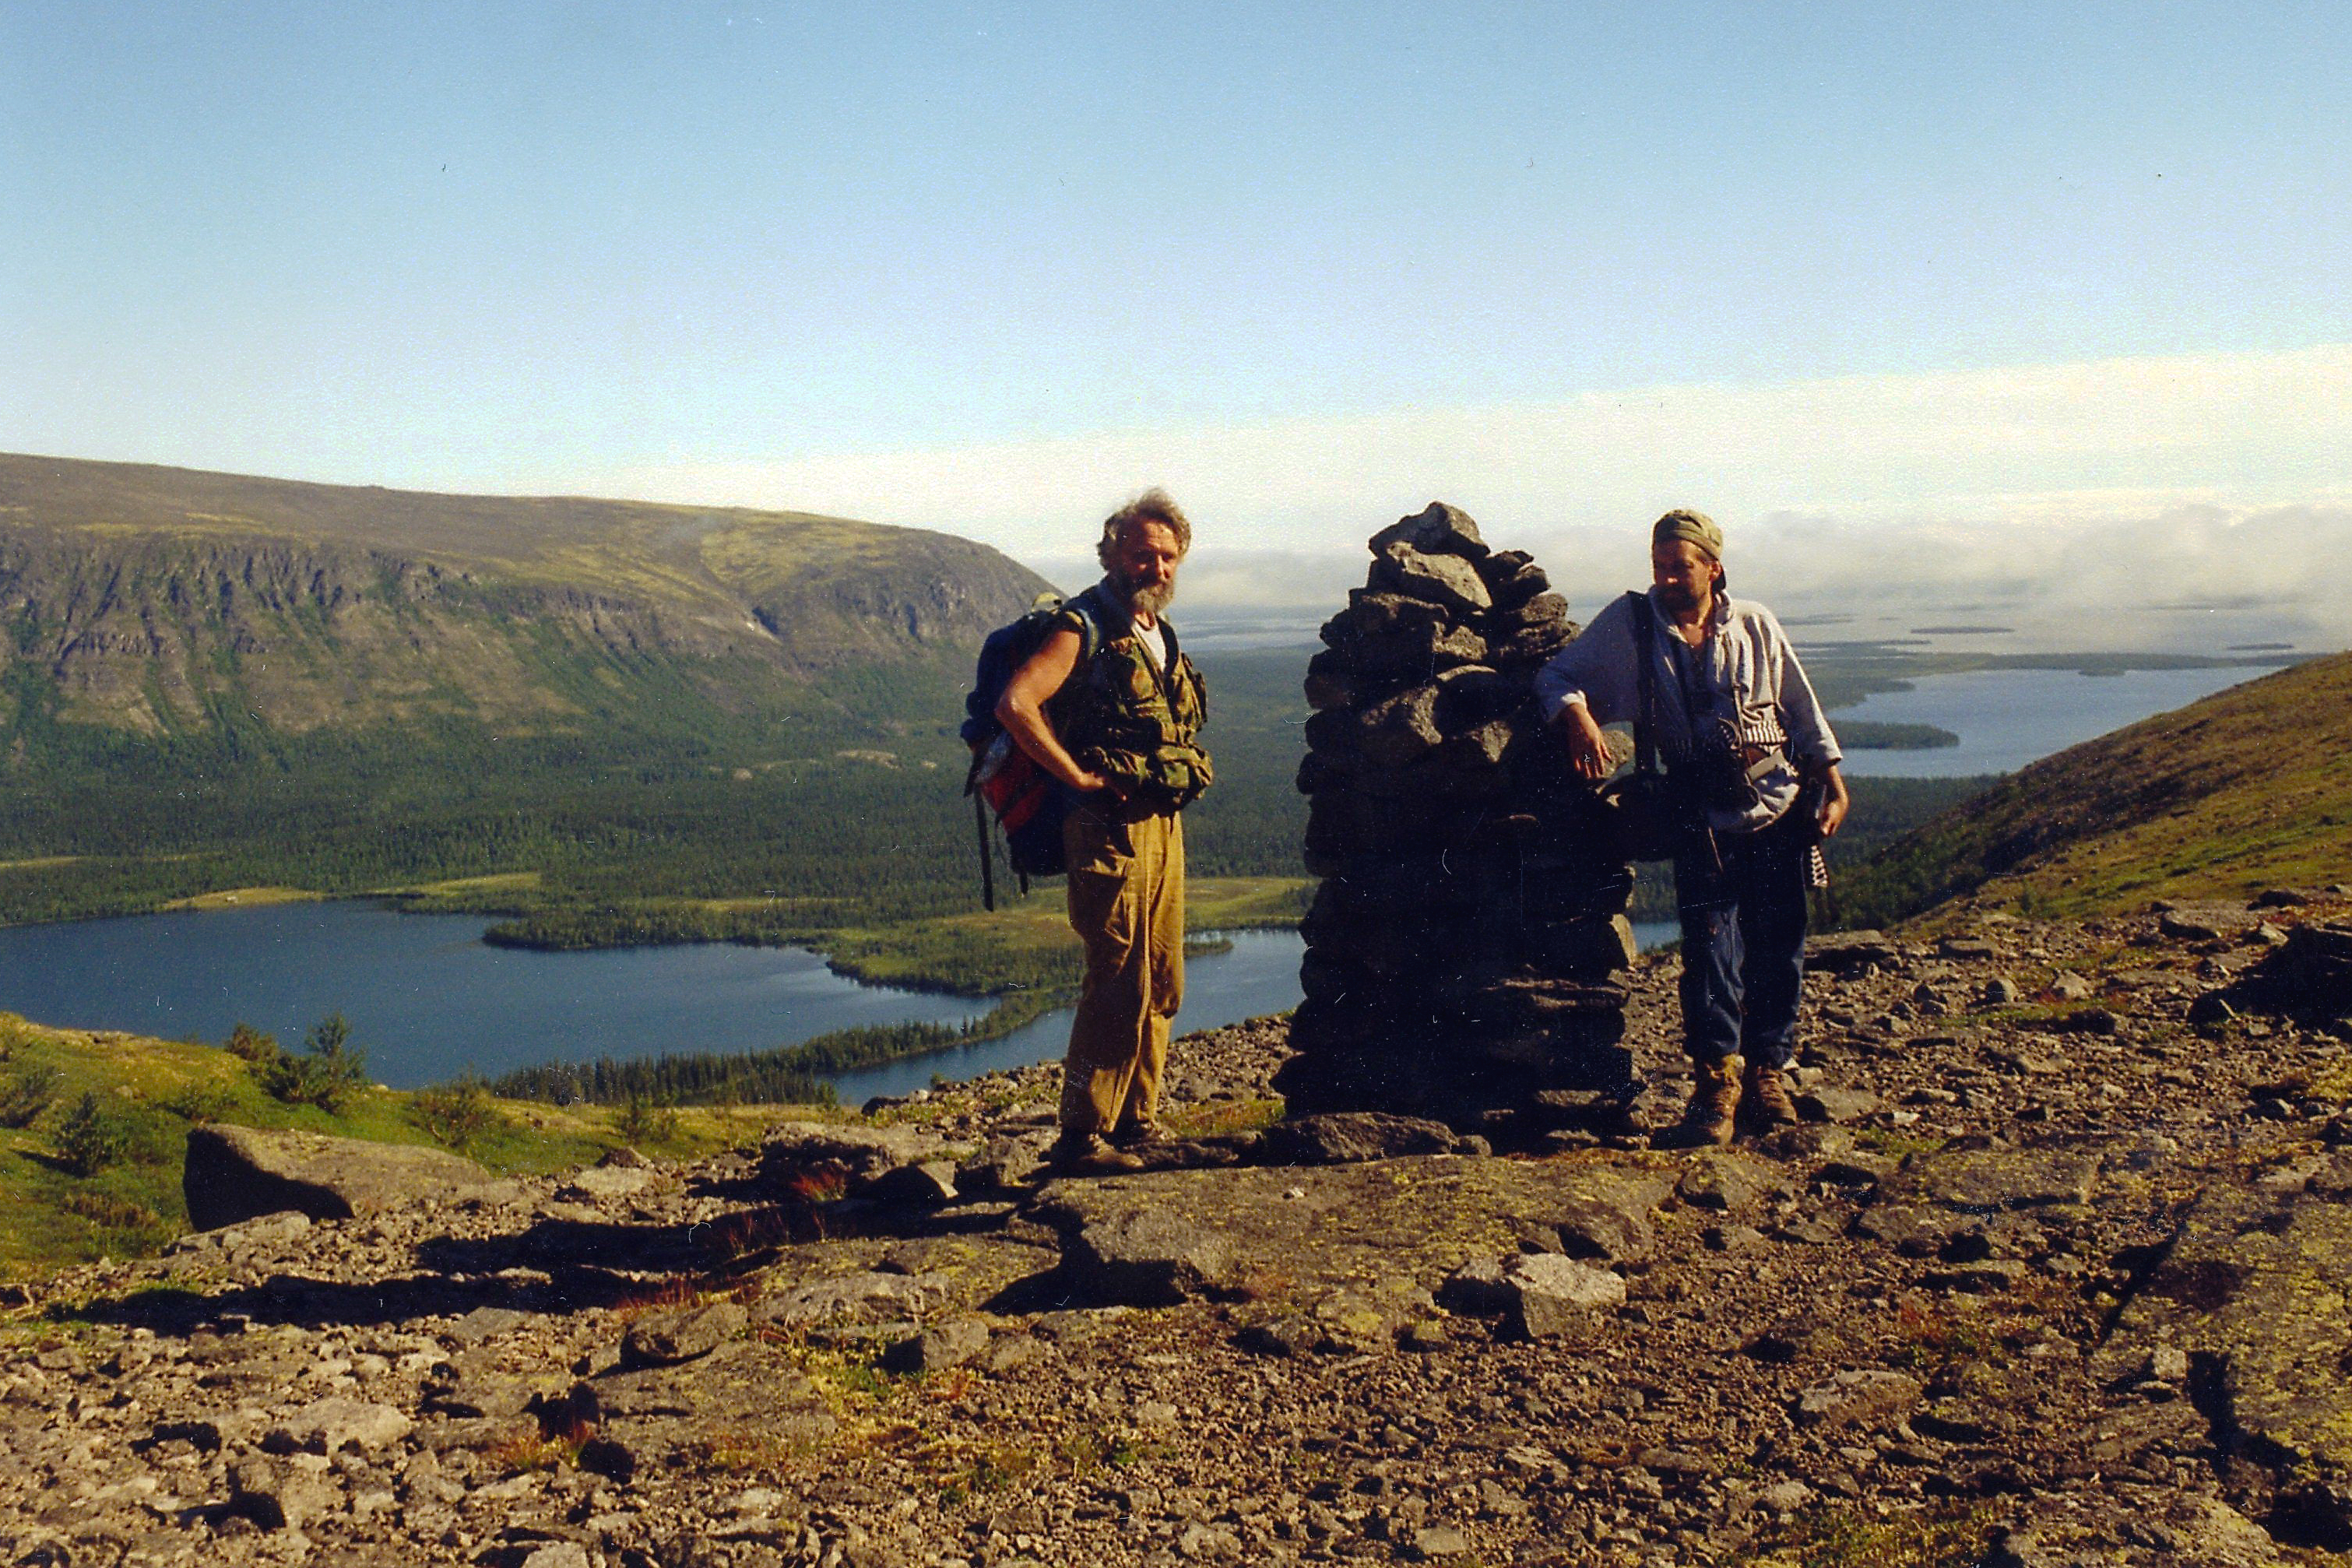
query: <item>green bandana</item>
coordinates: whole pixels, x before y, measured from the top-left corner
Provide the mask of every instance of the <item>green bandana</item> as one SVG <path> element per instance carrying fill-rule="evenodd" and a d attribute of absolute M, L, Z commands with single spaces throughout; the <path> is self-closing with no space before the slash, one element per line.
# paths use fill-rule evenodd
<path fill-rule="evenodd" d="M 1724 540 L 1722 530 L 1705 514 L 1692 510 L 1678 509 L 1664 514 L 1654 526 L 1653 544 L 1685 542 L 1694 544 L 1711 559 L 1720 560 Z"/>

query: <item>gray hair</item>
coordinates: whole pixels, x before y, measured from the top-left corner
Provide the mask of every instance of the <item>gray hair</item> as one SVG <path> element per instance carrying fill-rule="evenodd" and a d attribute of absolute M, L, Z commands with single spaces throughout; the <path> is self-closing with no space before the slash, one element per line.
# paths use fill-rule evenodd
<path fill-rule="evenodd" d="M 1179 558 L 1188 552 L 1192 539 L 1192 528 L 1184 514 L 1164 489 L 1155 487 L 1138 494 L 1106 520 L 1097 547 L 1098 562 L 1107 569 L 1113 565 L 1113 554 L 1120 537 L 1129 526 L 1138 522 L 1156 521 L 1169 528 L 1177 542 Z"/>

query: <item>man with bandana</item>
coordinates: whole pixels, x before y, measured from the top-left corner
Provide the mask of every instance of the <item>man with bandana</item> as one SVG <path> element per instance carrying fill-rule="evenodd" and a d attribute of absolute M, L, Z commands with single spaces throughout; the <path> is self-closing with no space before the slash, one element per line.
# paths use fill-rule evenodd
<path fill-rule="evenodd" d="M 1839 747 L 1785 632 L 1763 605 L 1727 595 L 1721 529 L 1701 513 L 1677 510 L 1662 516 L 1653 529 L 1651 589 L 1615 600 L 1538 675 L 1538 696 L 1561 735 L 1572 772 L 1597 783 L 1612 770 L 1600 726 L 1638 719 L 1641 662 L 1650 661 L 1654 742 L 1686 814 L 1673 861 L 1683 942 L 1680 1002 L 1696 1085 L 1674 1142 L 1725 1144 L 1738 1128 L 1759 1131 L 1796 1121 L 1786 1075 L 1794 1057 L 1809 891 L 1819 864 L 1816 844 L 1837 831 L 1849 810 Z"/>
<path fill-rule="evenodd" d="M 1055 1168 L 1072 1173 L 1105 1173 L 1143 1167 L 1139 1150 L 1166 1139 L 1156 1110 L 1172 1020 L 1181 1003 L 1185 869 L 1180 811 L 1213 782 L 1209 758 L 1195 739 L 1206 718 L 1204 687 L 1164 616 L 1192 531 L 1182 512 L 1164 492 L 1153 489 L 1107 519 L 1097 551 L 1107 575 L 1070 603 L 1036 653 L 1015 672 L 995 712 L 1018 746 L 1072 794 L 1064 830 L 1069 920 L 1085 944 L 1085 973 L 1065 1065 Z"/>

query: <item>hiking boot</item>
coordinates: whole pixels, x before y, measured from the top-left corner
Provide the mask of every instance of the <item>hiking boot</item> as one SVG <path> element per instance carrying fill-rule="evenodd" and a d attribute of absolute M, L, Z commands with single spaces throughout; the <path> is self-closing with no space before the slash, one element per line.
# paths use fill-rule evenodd
<path fill-rule="evenodd" d="M 1065 1175 L 1107 1175 L 1139 1172 L 1145 1163 L 1139 1156 L 1114 1147 L 1097 1135 L 1064 1133 L 1048 1151 L 1048 1165 L 1055 1173 Z"/>
<path fill-rule="evenodd" d="M 1175 1142 L 1173 1134 L 1161 1123 L 1155 1119 L 1115 1127 L 1108 1136 L 1110 1143 L 1117 1149 L 1141 1152 L 1168 1147 Z"/>
<path fill-rule="evenodd" d="M 1794 1125 L 1800 1119 L 1790 1098 L 1787 1078 L 1781 1068 L 1758 1064 L 1746 1068 L 1743 1091 L 1738 1109 L 1738 1121 L 1744 1129 L 1758 1133 L 1769 1132 L 1781 1127 Z"/>
<path fill-rule="evenodd" d="M 1722 1146 L 1731 1142 L 1740 1098 L 1743 1058 L 1730 1055 L 1716 1062 L 1694 1062 L 1695 1082 L 1692 1096 L 1680 1122 L 1664 1136 L 1675 1147 Z"/>

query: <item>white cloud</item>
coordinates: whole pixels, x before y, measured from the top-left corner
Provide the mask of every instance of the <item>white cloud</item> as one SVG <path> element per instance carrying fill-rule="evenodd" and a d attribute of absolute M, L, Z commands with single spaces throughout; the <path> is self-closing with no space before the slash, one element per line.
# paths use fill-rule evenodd
<path fill-rule="evenodd" d="M 2352 448 L 2352 343 L 2285 353 L 2180 356 L 1745 386 L 1701 384 L 1590 394 L 1550 405 L 1430 410 L 1202 428 L 1131 431 L 940 449 L 810 457 L 770 464 L 680 464 L 610 475 L 608 489 L 661 500 L 800 508 L 945 529 L 991 542 L 1058 577 L 1082 581 L 1094 522 L 1143 484 L 1167 484 L 1201 530 L 1184 595 L 1194 606 L 1328 605 L 1362 574 L 1361 540 L 1437 496 L 1476 516 L 1493 543 L 1533 549 L 1580 606 L 1643 575 L 1642 527 L 1665 506 L 1698 505 L 1727 525 L 1739 584 L 1800 607 L 1884 605 L 1888 625 L 1938 605 L 1979 603 L 2077 646 L 2133 644 L 2135 606 L 2255 601 L 2312 637 L 2352 637 L 2352 495 L 2340 458 Z"/>
<path fill-rule="evenodd" d="M 1697 504 L 1730 524 L 1778 512 L 1835 512 L 1885 521 L 1928 515 L 1994 515 L 2005 497 L 2139 498 L 2259 505 L 2309 500 L 2343 479 L 2336 455 L 2352 447 L 2352 344 L 2282 353 L 2189 356 L 1745 386 L 1687 385 L 1590 394 L 1552 405 L 1429 410 L 1231 426 L 1117 432 L 936 449 L 814 456 L 772 463 L 678 463 L 606 475 L 608 488 L 653 499 L 800 508 L 957 530 L 1019 552 L 1055 551 L 1143 484 L 1168 484 L 1211 535 L 1245 533 L 1255 548 L 1340 547 L 1440 494 L 1507 533 L 1546 524 L 1641 519 L 1669 504 Z"/>

